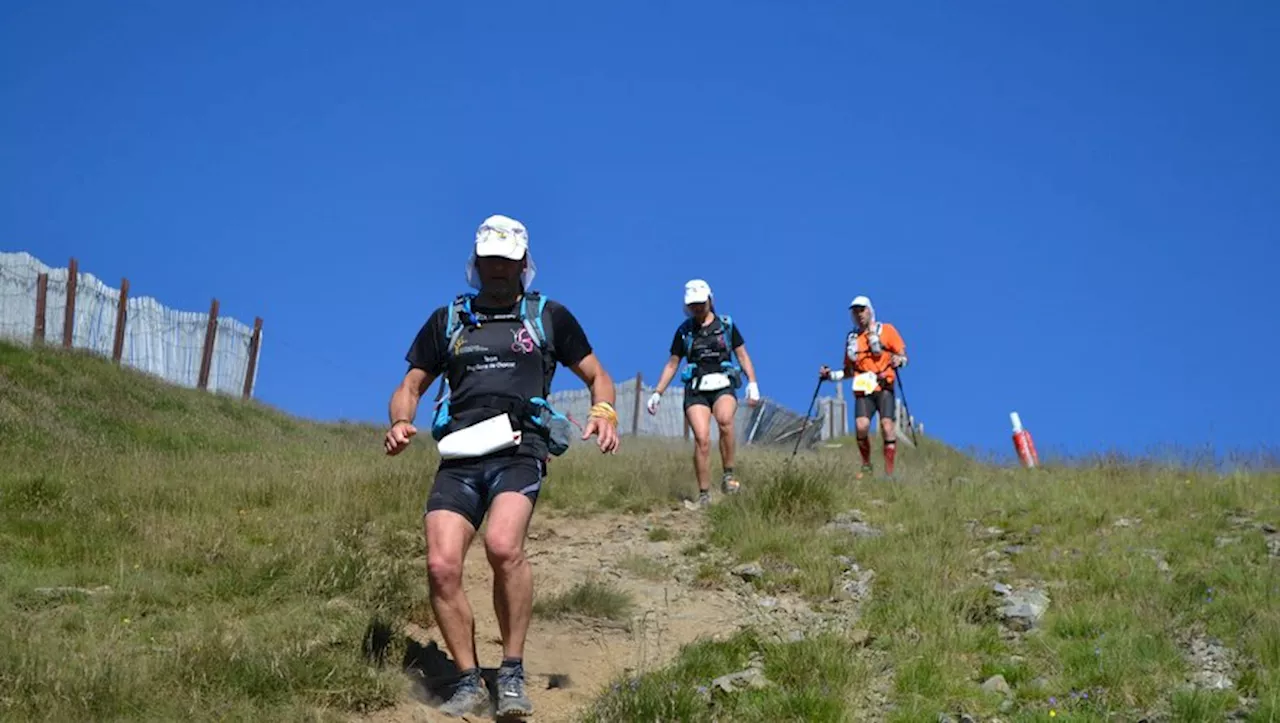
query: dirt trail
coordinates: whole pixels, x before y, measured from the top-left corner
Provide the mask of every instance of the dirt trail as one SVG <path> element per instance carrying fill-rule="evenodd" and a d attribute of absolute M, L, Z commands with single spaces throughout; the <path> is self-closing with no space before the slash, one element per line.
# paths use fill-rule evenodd
<path fill-rule="evenodd" d="M 662 667 L 674 657 L 681 645 L 701 637 L 720 637 L 759 620 L 760 612 L 750 596 L 723 579 L 709 586 L 694 584 L 697 568 L 716 554 L 684 555 L 682 549 L 701 538 L 703 514 L 682 508 L 636 515 L 570 516 L 549 514 L 540 509 L 531 526 L 527 552 L 534 571 L 535 599 L 567 590 L 593 575 L 630 592 L 635 603 L 629 625 L 597 619 L 533 620 L 524 655 L 528 689 L 536 712 L 530 721 L 572 721 L 618 674 Z M 423 647 L 412 652 L 424 674 L 414 685 L 414 699 L 356 720 L 362 723 L 393 723 L 459 721 L 434 710 L 447 688 L 431 693 L 440 676 L 448 681 L 452 668 L 437 629 L 410 628 L 406 632 Z M 501 661 L 500 639 L 491 601 L 491 575 L 478 537 L 466 560 L 465 585 L 476 619 L 476 638 L 482 667 L 487 673 Z M 623 561 L 637 555 L 668 567 L 659 580 L 649 579 L 623 566 Z M 647 532 L 657 526 L 671 531 L 669 540 L 650 541 Z M 492 714 L 464 720 L 492 720 Z M 717 556 L 712 564 L 724 565 Z"/>

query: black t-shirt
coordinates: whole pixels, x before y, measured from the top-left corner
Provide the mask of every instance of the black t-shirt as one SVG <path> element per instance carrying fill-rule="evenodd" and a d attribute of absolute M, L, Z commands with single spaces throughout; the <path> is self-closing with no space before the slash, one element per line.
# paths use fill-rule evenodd
<path fill-rule="evenodd" d="M 493 416 L 501 411 L 502 398 L 524 401 L 548 394 L 556 363 L 574 366 L 593 351 L 581 325 L 567 308 L 554 300 L 547 299 L 542 315 L 544 329 L 549 333 L 553 360 L 544 366 L 541 349 L 536 347 L 526 328 L 517 318 L 519 304 L 503 308 L 489 308 L 473 303 L 473 310 L 483 318 L 479 327 L 465 327 L 450 358 L 446 353 L 448 341 L 445 337 L 449 306 L 437 308 L 421 328 L 405 357 L 411 368 L 421 368 L 434 375 L 447 374 L 451 422 L 447 432 L 455 431 Z M 538 457 L 546 457 L 546 443 L 537 427 L 526 422 L 524 440 L 518 452 Z M 428 406 L 429 413 L 434 419 L 434 406 Z"/>
<path fill-rule="evenodd" d="M 564 366 L 573 366 L 592 353 L 593 349 L 582 327 L 574 315 L 563 304 L 548 298 L 544 310 L 544 317 L 550 317 L 550 321 L 557 361 Z M 405 358 L 411 368 L 421 368 L 436 377 L 445 371 L 444 337 L 448 316 L 449 306 L 441 306 L 433 312 L 418 333 Z M 473 304 L 473 310 L 481 314 L 516 313 L 518 307 L 489 308 Z"/>
<path fill-rule="evenodd" d="M 689 363 L 695 366 L 695 375 L 701 375 L 721 371 L 723 362 L 732 360 L 732 351 L 745 343 L 736 322 L 732 325 L 732 337 L 727 345 L 724 338 L 724 324 L 717 315 L 712 322 L 695 330 L 693 336 L 692 348 L 688 356 Z M 686 356 L 684 333 L 695 322 L 688 320 L 677 328 L 670 347 L 670 354 L 683 358 Z"/>

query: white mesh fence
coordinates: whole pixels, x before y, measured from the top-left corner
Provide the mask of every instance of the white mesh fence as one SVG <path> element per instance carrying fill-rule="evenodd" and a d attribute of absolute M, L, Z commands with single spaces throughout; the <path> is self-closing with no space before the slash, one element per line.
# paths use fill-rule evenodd
<path fill-rule="evenodd" d="M 197 388 L 209 316 L 207 312 L 180 311 L 166 307 L 152 297 L 129 297 L 126 301 L 126 319 L 120 363 L 181 386 Z M 63 344 L 69 268 L 50 268 L 29 254 L 0 252 L 0 338 L 29 344 L 35 339 L 38 279 L 40 273 L 48 274 L 45 310 L 45 344 L 59 346 Z M 87 350 L 109 358 L 113 353 L 120 292 L 89 273 L 79 271 L 77 277 L 71 347 Z M 242 395 L 249 364 L 253 328 L 234 319 L 218 315 L 207 388 L 213 392 Z M 261 355 L 262 331 L 258 338 L 259 360 Z M 256 366 L 249 394 L 256 383 Z"/>
<path fill-rule="evenodd" d="M 764 396 L 753 409 L 740 397 L 734 421 L 734 434 L 739 443 L 751 445 L 780 445 L 794 448 L 797 436 L 804 429 L 800 448 L 811 448 L 824 441 L 853 434 L 848 419 L 849 410 L 843 395 L 838 391 L 836 396 L 821 396 L 817 398 L 812 414 L 806 424 L 803 412 L 796 412 Z M 619 416 L 619 433 L 624 436 L 635 434 L 638 420 L 639 435 L 672 438 L 686 437 L 686 427 L 683 407 L 684 389 L 678 384 L 671 386 L 664 394 L 656 414 L 650 415 L 644 405 L 656 387 L 640 383 L 638 415 L 636 404 L 637 380 L 633 379 L 615 383 L 616 409 Z M 579 423 L 584 425 L 591 405 L 591 395 L 588 389 L 575 389 L 553 393 L 548 400 L 556 410 L 567 414 Z M 913 421 L 906 413 L 905 405 L 898 398 L 895 413 L 895 421 L 900 431 L 897 435 L 899 442 L 907 446 L 913 446 L 908 425 Z M 719 438 L 719 427 L 712 420 L 711 440 L 714 444 Z M 916 434 L 923 434 L 922 426 L 916 423 Z"/>
<path fill-rule="evenodd" d="M 817 414 L 804 423 L 804 413 L 791 411 L 765 396 L 755 408 L 748 405 L 741 394 L 734 421 L 734 435 L 741 444 L 761 444 L 794 445 L 803 426 L 805 432 L 800 447 L 809 448 L 832 435 L 831 430 L 841 433 L 844 423 L 839 419 L 829 422 L 825 415 L 843 416 L 843 401 L 832 399 L 830 404 L 815 405 Z M 684 388 L 675 384 L 665 392 L 656 414 L 650 415 L 645 407 L 648 398 L 656 389 L 652 386 L 640 383 L 638 415 L 636 404 L 637 382 L 633 379 L 615 384 L 616 406 L 619 417 L 619 433 L 624 436 L 635 434 L 638 419 L 639 435 L 682 439 L 686 434 L 685 418 L 683 406 Z M 589 389 L 575 389 L 553 393 L 548 400 L 557 411 L 568 415 L 581 424 L 585 424 L 591 404 L 591 394 Z M 711 441 L 719 440 L 719 427 L 713 420 L 711 426 Z"/>

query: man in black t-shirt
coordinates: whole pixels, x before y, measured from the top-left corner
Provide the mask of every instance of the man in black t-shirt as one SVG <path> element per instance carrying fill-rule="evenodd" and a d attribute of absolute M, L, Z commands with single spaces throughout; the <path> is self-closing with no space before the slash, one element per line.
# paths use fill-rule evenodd
<path fill-rule="evenodd" d="M 421 328 L 407 354 L 409 369 L 390 401 L 391 426 L 383 440 L 387 455 L 400 454 L 418 431 L 413 423 L 421 396 L 438 376 L 448 381 L 447 417 L 432 424 L 442 457 L 426 506 L 425 519 L 431 604 L 449 651 L 462 674 L 452 696 L 439 710 L 458 716 L 486 710 L 490 699 L 482 687 L 474 638 L 474 619 L 462 586 L 463 557 L 483 519 L 489 518 L 483 543 L 495 577 L 493 601 L 502 633 L 503 659 L 497 675 L 497 709 L 499 717 L 530 716 L 533 707 L 525 692 L 522 655 L 532 608 L 533 574 L 524 553 L 525 535 L 555 442 L 566 444 L 547 431 L 548 410 L 529 401 L 548 396 L 557 363 L 570 368 L 591 390 L 593 404 L 581 440 L 595 435 L 601 452 L 613 453 L 618 445 L 614 383 L 598 361 L 580 324 L 564 305 L 527 290 L 535 272 L 524 226 L 505 216 L 491 216 L 480 226 L 467 272 L 468 282 L 479 291 L 468 303 L 437 308 Z M 458 333 L 448 334 L 451 308 L 457 312 Z"/>
<path fill-rule="evenodd" d="M 723 468 L 722 491 L 729 495 L 739 490 L 739 482 L 734 472 L 734 461 L 736 444 L 734 419 L 737 409 L 737 389 L 742 379 L 731 361 L 736 357 L 748 379 L 746 389 L 749 406 L 757 406 L 759 399 L 755 371 L 737 323 L 726 329 L 725 318 L 717 314 L 711 289 L 703 279 L 692 279 L 685 286 L 685 304 L 688 317 L 676 330 L 670 346 L 670 355 L 647 405 L 650 414 L 656 414 L 662 395 L 673 378 L 682 359 L 689 364 L 683 402 L 684 411 L 695 440 L 694 463 L 699 492 L 698 505 L 710 505 L 709 470 L 711 419 L 715 419 L 719 432 L 719 449 Z"/>

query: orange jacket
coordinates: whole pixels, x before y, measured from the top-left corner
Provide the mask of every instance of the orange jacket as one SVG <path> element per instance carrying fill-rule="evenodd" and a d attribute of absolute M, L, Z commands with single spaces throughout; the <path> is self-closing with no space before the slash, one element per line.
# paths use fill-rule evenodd
<path fill-rule="evenodd" d="M 902 337 L 892 324 L 881 321 L 880 338 L 882 352 L 878 355 L 873 355 L 870 350 L 866 330 L 859 332 L 851 332 L 846 343 L 846 352 L 844 360 L 844 371 L 846 376 L 858 373 L 875 372 L 884 379 L 882 386 L 892 387 L 897 375 L 892 365 L 893 354 L 905 355 L 905 343 Z"/>

